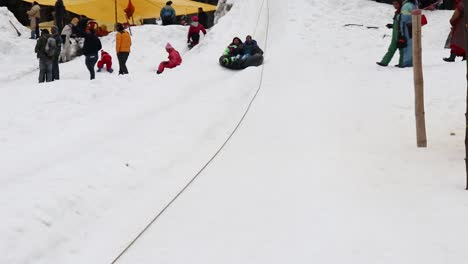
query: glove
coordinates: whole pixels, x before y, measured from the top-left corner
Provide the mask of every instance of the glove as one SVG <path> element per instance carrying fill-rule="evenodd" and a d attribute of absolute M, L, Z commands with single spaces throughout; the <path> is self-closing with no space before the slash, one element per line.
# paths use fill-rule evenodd
<path fill-rule="evenodd" d="M 390 29 L 393 27 L 393 24 L 387 24 L 386 27 Z"/>

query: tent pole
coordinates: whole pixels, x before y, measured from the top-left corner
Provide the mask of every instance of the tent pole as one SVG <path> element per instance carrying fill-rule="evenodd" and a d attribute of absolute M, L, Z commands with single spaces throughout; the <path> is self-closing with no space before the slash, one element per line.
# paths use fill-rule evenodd
<path fill-rule="evenodd" d="M 117 0 L 115 0 L 115 26 L 118 22 L 117 13 Z"/>

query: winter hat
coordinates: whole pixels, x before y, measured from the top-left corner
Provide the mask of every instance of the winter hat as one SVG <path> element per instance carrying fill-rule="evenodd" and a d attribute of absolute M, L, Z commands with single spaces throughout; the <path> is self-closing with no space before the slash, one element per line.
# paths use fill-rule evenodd
<path fill-rule="evenodd" d="M 173 2 L 172 1 L 168 1 L 167 3 L 166 1 L 166 5 L 172 5 Z"/>
<path fill-rule="evenodd" d="M 117 23 L 116 26 L 117 31 L 122 32 L 124 29 L 123 24 L 119 23 Z"/>
<path fill-rule="evenodd" d="M 198 22 L 199 21 L 198 16 L 193 16 L 192 19 L 193 22 Z"/>
<path fill-rule="evenodd" d="M 75 17 L 71 20 L 71 24 L 75 25 L 76 26 L 78 24 L 79 20 L 77 17 Z"/>
<path fill-rule="evenodd" d="M 174 49 L 172 45 L 169 43 L 167 43 L 165 47 L 167 51 L 168 50 Z"/>

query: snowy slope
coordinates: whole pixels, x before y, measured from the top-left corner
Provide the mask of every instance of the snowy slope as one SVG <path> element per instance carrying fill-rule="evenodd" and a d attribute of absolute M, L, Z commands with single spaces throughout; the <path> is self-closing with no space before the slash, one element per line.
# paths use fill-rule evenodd
<path fill-rule="evenodd" d="M 389 32 L 385 29 L 346 28 L 343 24 L 354 23 L 380 27 L 388 22 L 393 12 L 389 6 L 363 0 L 353 1 L 320 1 L 290 0 L 287 8 L 277 1 L 268 1 L 270 8 L 269 62 L 265 67 L 264 85 L 247 120 L 221 155 L 165 215 L 135 245 L 119 263 L 379 263 L 465 263 L 468 254 L 464 247 L 468 231 L 464 223 L 468 220 L 466 192 L 464 188 L 463 143 L 465 86 L 464 63 L 445 64 L 440 58 L 448 53 L 442 47 L 445 40 L 450 12 L 427 13 L 430 25 L 424 29 L 424 55 L 429 148 L 424 150 L 415 148 L 412 76 L 412 69 L 380 68 L 374 63 L 383 56 L 389 41 L 381 37 Z"/>
<path fill-rule="evenodd" d="M 0 141 L 2 164 L 0 176 L 1 252 L 7 252 L 0 263 L 110 263 L 128 243 L 206 162 L 232 131 L 258 87 L 262 68 L 250 68 L 241 72 L 226 71 L 217 65 L 217 58 L 232 37 L 253 34 L 263 47 L 267 46 L 262 88 L 247 118 L 224 150 L 198 179 L 123 257 L 118 263 L 388 263 L 465 263 L 468 211 L 464 188 L 463 145 L 465 85 L 463 63 L 446 64 L 441 59 L 448 52 L 442 48 L 448 29 L 449 11 L 427 12 L 429 23 L 423 33 L 427 117 L 429 149 L 415 149 L 412 69 L 380 68 L 375 65 L 387 49 L 389 31 L 381 26 L 391 21 L 392 7 L 365 0 L 347 1 L 290 0 L 286 3 L 273 0 L 236 0 L 233 8 L 195 49 L 189 52 L 183 48 L 187 28 L 146 26 L 133 29 L 134 48 L 129 61 L 130 76 L 101 74 L 90 83 L 82 58 L 62 65 L 62 81 L 48 84 L 36 84 L 37 72 L 24 75 L 22 63 L 15 72 L 0 75 L 3 81 L 0 91 Z M 157 77 L 154 73 L 155 67 L 166 55 L 163 48 L 168 39 L 184 54 L 182 66 Z M 342 26 L 349 23 L 379 26 L 376 30 Z M 112 36 L 102 39 L 105 49 L 112 52 L 113 40 Z M 32 45 L 25 38 L 20 45 Z M 25 53 L 20 58 L 26 60 L 31 54 Z"/>
<path fill-rule="evenodd" d="M 23 75 L 23 64 L 13 68 L 12 73 L 2 74 L 4 80 L 0 93 L 2 110 L 0 115 L 1 173 L 0 209 L 3 221 L 0 231 L 5 236 L 0 242 L 0 251 L 6 252 L 3 263 L 63 263 L 91 253 L 92 257 L 86 263 L 99 263 L 111 257 L 153 214 L 152 209 L 160 209 L 172 196 L 214 153 L 235 126 L 258 85 L 258 69 L 250 69 L 243 72 L 231 72 L 218 66 L 218 57 L 236 34 L 243 36 L 253 32 L 255 24 L 235 16 L 232 20 L 226 19 L 210 32 L 198 47 L 189 52 L 184 48 L 188 28 L 179 26 L 162 27 L 146 26 L 133 29 L 133 49 L 128 64 L 130 76 L 102 73 L 91 83 L 82 57 L 61 66 L 61 81 L 45 84 L 37 84 L 37 72 Z M 156 76 L 155 70 L 160 61 L 167 57 L 164 47 L 168 40 L 183 54 L 184 63 L 178 68 Z M 28 65 L 36 65 L 31 40 L 11 37 L 9 43 L 19 45 L 28 52 L 22 59 L 29 60 Z M 113 52 L 114 35 L 102 39 L 105 50 Z"/>

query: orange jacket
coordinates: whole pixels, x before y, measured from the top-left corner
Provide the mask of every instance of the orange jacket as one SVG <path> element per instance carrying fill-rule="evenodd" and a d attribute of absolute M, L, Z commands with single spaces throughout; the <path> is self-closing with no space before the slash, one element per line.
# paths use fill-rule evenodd
<path fill-rule="evenodd" d="M 132 43 L 131 40 L 131 38 L 128 32 L 126 31 L 122 31 L 124 32 L 118 32 L 116 35 L 116 52 L 130 52 L 130 48 Z"/>

